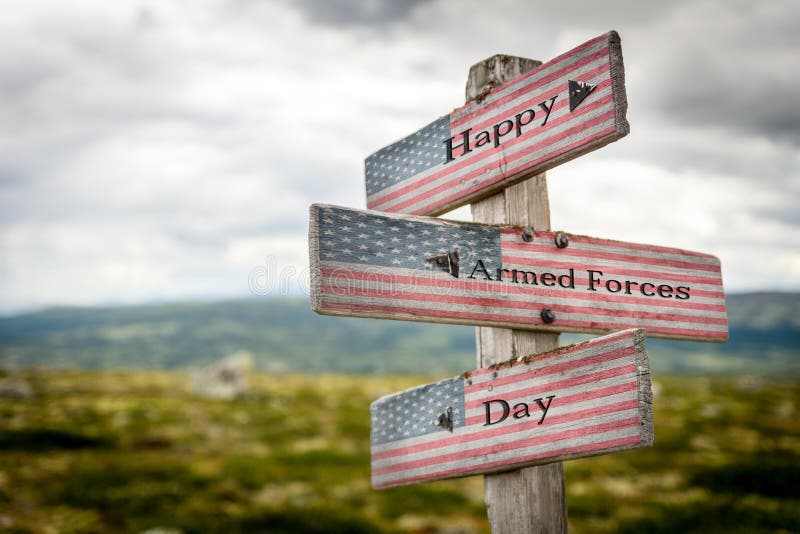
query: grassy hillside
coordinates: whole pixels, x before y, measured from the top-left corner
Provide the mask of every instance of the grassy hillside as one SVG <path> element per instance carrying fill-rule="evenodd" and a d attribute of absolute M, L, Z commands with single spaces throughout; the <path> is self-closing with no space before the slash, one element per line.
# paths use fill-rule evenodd
<path fill-rule="evenodd" d="M 234 351 L 249 350 L 260 369 L 307 372 L 455 374 L 474 366 L 474 328 L 467 327 L 345 318 L 322 317 L 311 312 L 305 299 L 278 300 L 252 299 L 236 301 L 109 308 L 57 308 L 35 313 L 0 319 L 0 366 L 47 366 L 101 368 L 127 367 L 169 369 L 194 366 L 218 359 Z M 731 340 L 723 345 L 657 340 L 649 342 L 653 370 L 660 372 L 703 373 L 749 373 L 800 376 L 800 293 L 756 293 L 728 296 Z M 567 344 L 581 337 L 564 335 L 561 340 Z"/>
<path fill-rule="evenodd" d="M 277 533 L 488 532 L 481 476 L 414 486 L 374 492 L 369 483 L 369 403 L 382 395 L 422 383 L 426 378 L 258 374 L 251 377 L 251 389 L 243 398 L 228 402 L 194 397 L 187 392 L 187 376 L 180 372 L 144 371 L 26 370 L 18 377 L 32 386 L 32 398 L 0 398 L 0 531 L 22 533 L 136 533 L 160 527 L 164 533 L 267 532 Z M 654 380 L 655 446 L 650 448 L 565 462 L 570 533 L 654 533 L 692 532 L 733 534 L 800 531 L 800 424 L 800 384 L 760 379 L 715 379 L 660 376 Z"/>

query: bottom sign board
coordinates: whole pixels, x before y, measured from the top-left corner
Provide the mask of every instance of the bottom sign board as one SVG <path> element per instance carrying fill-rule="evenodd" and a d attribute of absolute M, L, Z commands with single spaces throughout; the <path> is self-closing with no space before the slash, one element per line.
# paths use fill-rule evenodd
<path fill-rule="evenodd" d="M 517 358 L 456 377 L 381 398 L 371 404 L 371 454 L 372 486 L 377 489 L 435 480 L 495 472 L 653 445 L 652 398 L 648 361 L 642 329 L 626 330 L 538 355 Z"/>

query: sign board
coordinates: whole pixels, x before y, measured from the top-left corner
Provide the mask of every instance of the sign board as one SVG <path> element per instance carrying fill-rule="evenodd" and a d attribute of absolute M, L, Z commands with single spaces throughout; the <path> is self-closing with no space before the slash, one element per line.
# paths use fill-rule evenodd
<path fill-rule="evenodd" d="M 518 227 L 449 221 L 435 218 L 381 213 L 324 205 L 311 205 L 309 233 L 312 307 L 319 314 L 529 329 L 557 332 L 605 333 L 630 328 L 645 328 L 649 336 L 700 341 L 724 342 L 729 334 L 719 259 L 711 255 L 649 245 L 636 244 L 561 233 L 525 231 Z"/>
<path fill-rule="evenodd" d="M 371 405 L 371 463 L 373 488 L 385 488 L 425 481 L 501 471 L 647 446 L 653 444 L 652 399 L 648 360 L 642 330 L 627 330 L 539 355 L 520 358 L 379 399 Z"/>
<path fill-rule="evenodd" d="M 562 55 L 495 88 L 481 100 L 472 102 L 442 117 L 407 137 L 369 156 L 365 163 L 367 207 L 378 211 L 429 215 L 437 215 L 488 196 L 517 182 L 626 136 L 630 129 L 626 119 L 627 103 L 624 84 L 624 72 L 619 35 L 613 31 L 589 41 Z"/>

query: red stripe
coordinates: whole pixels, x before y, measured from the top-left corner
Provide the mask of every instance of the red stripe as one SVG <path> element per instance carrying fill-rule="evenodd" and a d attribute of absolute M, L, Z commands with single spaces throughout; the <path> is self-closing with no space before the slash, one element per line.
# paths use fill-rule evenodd
<path fill-rule="evenodd" d="M 538 80 L 533 80 L 519 89 L 507 95 L 496 99 L 492 99 L 492 92 L 482 103 L 470 102 L 452 112 L 451 117 L 459 115 L 456 119 L 452 119 L 453 124 L 460 125 L 471 120 L 476 117 L 489 112 L 506 103 L 519 97 L 520 93 L 530 89 L 531 84 L 543 85 L 562 75 L 568 71 L 575 70 L 603 55 L 608 55 L 609 47 L 604 47 L 598 52 L 586 58 L 593 58 L 588 61 L 583 60 L 566 64 L 557 71 Z M 571 56 L 578 56 L 586 49 L 608 37 L 604 35 L 590 41 L 578 47 L 507 82 L 494 90 L 495 95 L 507 88 L 527 79 L 534 77 L 541 71 L 559 63 Z M 466 112 L 463 111 L 470 107 L 476 108 L 472 111 Z"/>
<path fill-rule="evenodd" d="M 535 95 L 530 95 L 523 101 L 510 108 L 481 120 L 482 121 L 474 124 L 468 128 L 478 131 L 485 129 L 522 111 L 549 99 L 553 96 L 554 88 L 546 92 L 541 91 Z M 610 62 L 605 62 L 599 66 L 580 75 L 587 81 L 601 74 L 609 73 L 610 67 Z M 577 65 L 576 69 L 597 59 L 608 53 L 608 49 L 604 49 Z M 569 106 L 568 99 L 557 99 L 550 113 Z M 596 83 L 595 91 L 601 90 L 612 85 L 609 77 Z M 461 121 L 455 122 L 451 121 L 451 133 L 455 130 L 461 130 L 469 121 Z M 505 101 L 511 101 L 519 97 L 521 93 L 529 91 L 531 87 L 526 87 L 517 91 L 517 96 Z M 563 73 L 558 74 L 547 78 L 553 79 L 561 77 Z M 562 91 L 555 90 L 556 95 L 561 95 Z M 486 109 L 487 114 L 493 110 Z M 489 129 L 490 137 L 493 132 Z M 549 83 L 550 79 L 542 84 Z"/>
<path fill-rule="evenodd" d="M 713 272 L 720 273 L 720 266 L 683 261 L 653 258 L 616 253 L 590 250 L 580 250 L 570 247 L 562 249 L 555 249 L 550 245 L 531 243 L 507 242 L 502 242 L 502 248 L 507 249 L 518 250 L 526 252 L 536 252 L 583 258 L 590 258 L 632 262 L 654 265 Z"/>
<path fill-rule="evenodd" d="M 434 173 L 423 178 L 415 180 L 404 187 L 368 202 L 368 207 L 381 205 L 413 190 L 417 190 L 427 184 L 435 181 L 442 177 L 452 175 L 464 168 L 472 165 L 476 162 L 494 154 L 506 148 L 515 146 L 516 144 L 530 142 L 532 138 L 528 136 L 512 139 L 502 144 L 497 149 L 493 148 L 477 152 L 470 156 L 464 157 L 443 167 Z M 596 108 L 608 103 L 613 100 L 612 94 L 604 99 L 600 99 L 580 109 L 574 113 L 549 122 L 547 126 L 540 129 L 542 134 L 576 117 L 581 117 Z M 546 142 L 541 142 L 533 146 L 542 146 L 553 142 L 548 137 Z M 578 125 L 579 130 L 590 127 L 583 123 Z M 543 136 L 539 134 L 533 139 Z M 485 172 L 482 168 L 480 172 Z"/>
<path fill-rule="evenodd" d="M 396 300 L 470 305 L 508 310 L 516 309 L 525 310 L 531 310 L 532 302 L 518 301 L 485 297 L 406 292 L 391 289 L 387 290 L 353 287 L 355 286 L 334 286 L 324 283 L 321 287 L 324 294 L 340 296 L 353 296 L 377 298 L 391 298 Z M 548 305 L 556 312 L 584 314 L 603 317 L 607 316 L 692 323 L 693 324 L 712 324 L 723 325 L 727 324 L 727 319 L 702 316 L 663 313 L 635 310 L 621 310 L 569 305 L 569 304 L 552 303 Z"/>
<path fill-rule="evenodd" d="M 384 312 L 393 314 L 404 313 L 417 318 L 416 320 L 423 320 L 427 317 L 436 317 L 454 320 L 462 319 L 468 320 L 470 325 L 476 321 L 493 321 L 498 324 L 517 324 L 532 327 L 544 325 L 543 321 L 536 315 L 529 318 L 522 318 L 486 313 L 428 310 L 398 306 L 375 305 L 329 302 L 323 297 L 320 306 L 320 310 L 344 310 L 350 312 L 356 312 L 361 311 L 365 313 Z M 649 334 L 654 335 L 677 336 L 689 339 L 712 339 L 727 340 L 728 332 L 663 327 L 631 323 L 615 324 L 592 321 L 584 321 L 560 319 L 557 326 L 598 332 L 613 331 L 631 328 L 645 328 Z"/>
<path fill-rule="evenodd" d="M 616 133 L 616 125 L 612 125 L 591 136 L 583 138 L 558 150 L 545 154 L 538 158 L 521 164 L 513 168 L 508 168 L 503 172 L 492 178 L 484 181 L 458 193 L 453 194 L 428 205 L 427 209 L 421 208 L 413 210 L 409 213 L 420 215 L 447 204 L 453 200 L 487 187 L 538 165 L 543 161 L 553 159 L 578 147 L 587 146 L 591 143 Z M 616 116 L 612 110 L 587 126 L 577 126 L 569 131 L 569 135 L 576 134 L 581 131 Z M 515 154 L 513 158 L 508 158 L 504 161 L 516 160 L 518 156 L 522 157 L 532 150 Z M 448 187 L 452 187 L 465 178 L 459 178 L 448 183 Z M 486 167 L 484 170 L 492 167 Z"/>
<path fill-rule="evenodd" d="M 708 304 L 673 300 L 664 301 L 646 297 L 620 296 L 608 294 L 584 292 L 580 293 L 557 288 L 547 289 L 520 284 L 494 282 L 474 281 L 462 279 L 454 280 L 439 278 L 431 278 L 429 272 L 422 272 L 418 275 L 411 276 L 347 270 L 339 268 L 321 268 L 322 277 L 335 278 L 337 283 L 346 283 L 352 280 L 361 280 L 388 285 L 410 285 L 414 287 L 433 287 L 458 291 L 481 291 L 494 293 L 500 295 L 538 296 L 595 302 L 605 302 L 627 304 L 640 304 L 652 307 L 659 307 L 725 312 L 727 308 L 723 305 Z"/>
<path fill-rule="evenodd" d="M 633 391 L 638 389 L 638 383 L 634 380 L 626 383 L 563 397 L 558 397 L 557 407 L 561 408 L 566 405 L 605 397 L 628 392 Z M 516 392 L 503 393 L 505 397 L 516 398 L 529 395 L 540 394 L 541 388 L 535 386 Z M 465 421 L 466 426 L 483 423 L 485 420 L 485 414 L 468 417 Z M 546 422 L 564 422 L 559 419 L 563 417 L 567 414 L 549 415 Z M 634 408 L 638 406 L 638 399 L 633 399 L 629 401 L 622 401 L 629 404 L 629 408 Z M 491 416 L 497 415 L 498 411 L 490 411 Z"/>
<path fill-rule="evenodd" d="M 610 247 L 641 250 L 645 251 L 669 253 L 707 258 L 719 261 L 717 257 L 709 254 L 675 248 L 645 244 L 624 242 L 613 240 L 583 236 L 574 236 L 570 235 L 570 243 L 583 243 Z M 509 236 L 515 236 L 519 239 L 521 229 L 512 227 L 501 227 L 500 230 L 502 235 Z M 556 232 L 535 230 L 534 234 L 536 238 L 542 238 L 548 241 L 554 239 Z"/>
<path fill-rule="evenodd" d="M 505 425 L 497 427 L 487 428 L 477 433 L 452 436 L 448 434 L 446 437 L 430 442 L 397 447 L 371 453 L 372 463 L 387 458 L 412 454 L 471 442 L 478 439 L 484 440 L 520 431 L 519 425 Z M 549 423 L 556 424 L 574 421 L 593 415 L 601 415 L 627 409 L 632 409 L 638 407 L 638 400 L 633 400 L 633 404 L 623 408 L 617 407 L 629 401 L 596 407 L 564 414 L 550 416 L 545 420 Z M 577 399 L 581 395 L 573 395 L 576 399 L 568 399 L 566 396 L 559 406 L 565 406 L 574 403 L 637 389 L 638 385 L 632 377 L 633 381 L 626 384 L 604 388 L 583 394 L 586 398 Z M 476 423 L 470 419 L 466 423 L 467 428 Z M 609 410 L 604 412 L 589 413 L 593 410 Z"/>
<path fill-rule="evenodd" d="M 612 109 L 605 113 L 548 137 L 541 135 L 534 137 L 519 137 L 508 141 L 495 148 L 493 147 L 478 154 L 473 160 L 491 160 L 485 166 L 483 165 L 464 174 L 457 174 L 453 171 L 440 173 L 446 177 L 456 175 L 453 179 L 416 195 L 399 203 L 382 208 L 382 211 L 398 211 L 428 197 L 485 174 L 499 167 L 498 157 L 506 166 L 545 147 L 549 147 L 564 139 L 582 134 L 590 128 L 614 118 L 616 112 Z M 577 112 L 554 120 L 541 130 L 545 133 L 573 119 L 577 115 L 583 115 L 598 107 L 604 106 L 612 101 L 612 94 L 596 101 Z M 539 158 L 521 164 L 520 168 L 528 168 L 541 160 L 550 159 L 568 150 L 573 146 L 582 146 L 595 137 L 589 135 L 564 148 L 545 153 Z M 506 170 L 494 178 L 482 181 L 477 185 L 496 182 L 515 173 Z M 434 181 L 427 177 L 400 190 L 410 189 L 419 190 L 425 184 Z M 507 152 L 519 143 L 526 147 L 511 154 Z M 372 202 L 371 205 L 378 206 L 379 202 Z M 464 195 L 463 191 L 456 196 Z M 464 191 L 471 191 L 474 187 Z"/>
<path fill-rule="evenodd" d="M 611 449 L 641 443 L 641 436 L 633 436 L 620 438 L 573 447 L 567 447 L 557 450 L 517 457 L 513 461 L 516 465 L 532 462 L 536 460 L 560 456 L 573 455 L 598 451 L 607 451 Z M 372 484 L 376 489 L 398 485 L 409 484 L 417 481 L 430 480 L 434 478 L 449 478 L 482 472 L 497 467 L 503 467 L 509 464 L 509 460 L 498 460 L 468 467 L 444 470 L 433 473 L 412 476 L 380 483 Z"/>
<path fill-rule="evenodd" d="M 502 260 L 504 265 L 516 265 L 527 267 L 562 269 L 566 270 L 570 268 L 601 270 L 605 274 L 616 274 L 674 281 L 718 286 L 722 286 L 721 278 L 708 278 L 679 273 L 672 273 L 657 271 L 648 271 L 618 267 L 612 267 L 601 265 L 587 265 L 576 260 L 559 262 L 546 258 L 532 258 L 503 255 Z M 723 298 L 725 293 L 712 291 L 692 289 L 692 295 L 713 298 Z M 583 282 L 588 288 L 588 277 L 584 278 L 575 277 L 576 282 Z"/>
<path fill-rule="evenodd" d="M 626 330 L 606 335 L 566 347 L 561 347 L 554 350 L 536 355 L 536 361 L 542 363 L 547 360 L 557 356 L 569 356 L 581 352 L 592 350 L 600 350 L 604 347 L 611 344 L 627 338 L 632 342 L 634 330 Z M 491 367 L 477 369 L 470 372 L 469 377 L 474 378 L 489 374 L 494 374 L 497 370 Z M 512 360 L 508 360 L 511 368 L 520 365 L 531 365 L 522 361 Z"/>
<path fill-rule="evenodd" d="M 640 425 L 639 416 L 595 425 L 582 428 L 571 429 L 556 433 L 526 438 L 507 443 L 497 443 L 473 449 L 459 451 L 427 458 L 395 464 L 379 468 L 372 468 L 373 476 L 419 468 L 437 464 L 504 452 L 557 441 L 582 437 Z M 507 458 L 503 463 L 509 463 Z"/>
<path fill-rule="evenodd" d="M 573 371 L 585 367 L 622 358 L 630 358 L 636 351 L 632 344 L 627 346 L 590 356 L 584 356 L 574 360 L 551 364 L 545 367 L 533 369 L 517 374 L 511 374 L 480 383 L 466 384 L 464 388 L 465 395 L 483 392 L 489 386 L 495 388 L 516 383 L 528 381 L 568 371 Z M 591 375 L 591 379 L 586 379 L 586 375 L 574 376 L 553 382 L 545 383 L 535 386 L 540 390 L 548 390 L 562 389 L 585 383 L 585 380 L 595 381 L 619 375 L 615 374 L 607 376 L 599 376 Z M 466 402 L 466 408 L 471 409 L 479 406 L 483 403 L 477 400 Z M 636 372 L 635 365 L 633 368 L 623 367 L 634 374 Z M 615 372 L 621 372 L 622 367 L 617 367 Z M 502 394 L 508 396 L 513 393 L 507 392 Z M 487 396 L 492 394 L 486 392 Z"/>

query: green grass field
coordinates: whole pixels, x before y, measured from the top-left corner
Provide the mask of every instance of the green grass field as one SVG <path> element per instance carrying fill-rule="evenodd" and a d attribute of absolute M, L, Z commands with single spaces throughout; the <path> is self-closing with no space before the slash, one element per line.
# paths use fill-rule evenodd
<path fill-rule="evenodd" d="M 188 393 L 188 375 L 177 372 L 113 371 L 30 371 L 20 374 L 36 392 L 31 399 L 0 399 L 0 532 L 140 532 L 159 527 L 181 532 L 348 532 L 488 532 L 481 476 L 375 492 L 369 486 L 369 403 L 379 396 L 425 382 L 430 378 L 385 378 L 346 376 L 252 375 L 249 394 L 236 401 L 207 400 Z M 747 377 L 716 379 L 655 376 L 655 447 L 566 462 L 570 532 L 584 533 L 621 532 L 800 532 L 800 386 L 795 382 L 779 382 Z"/>

